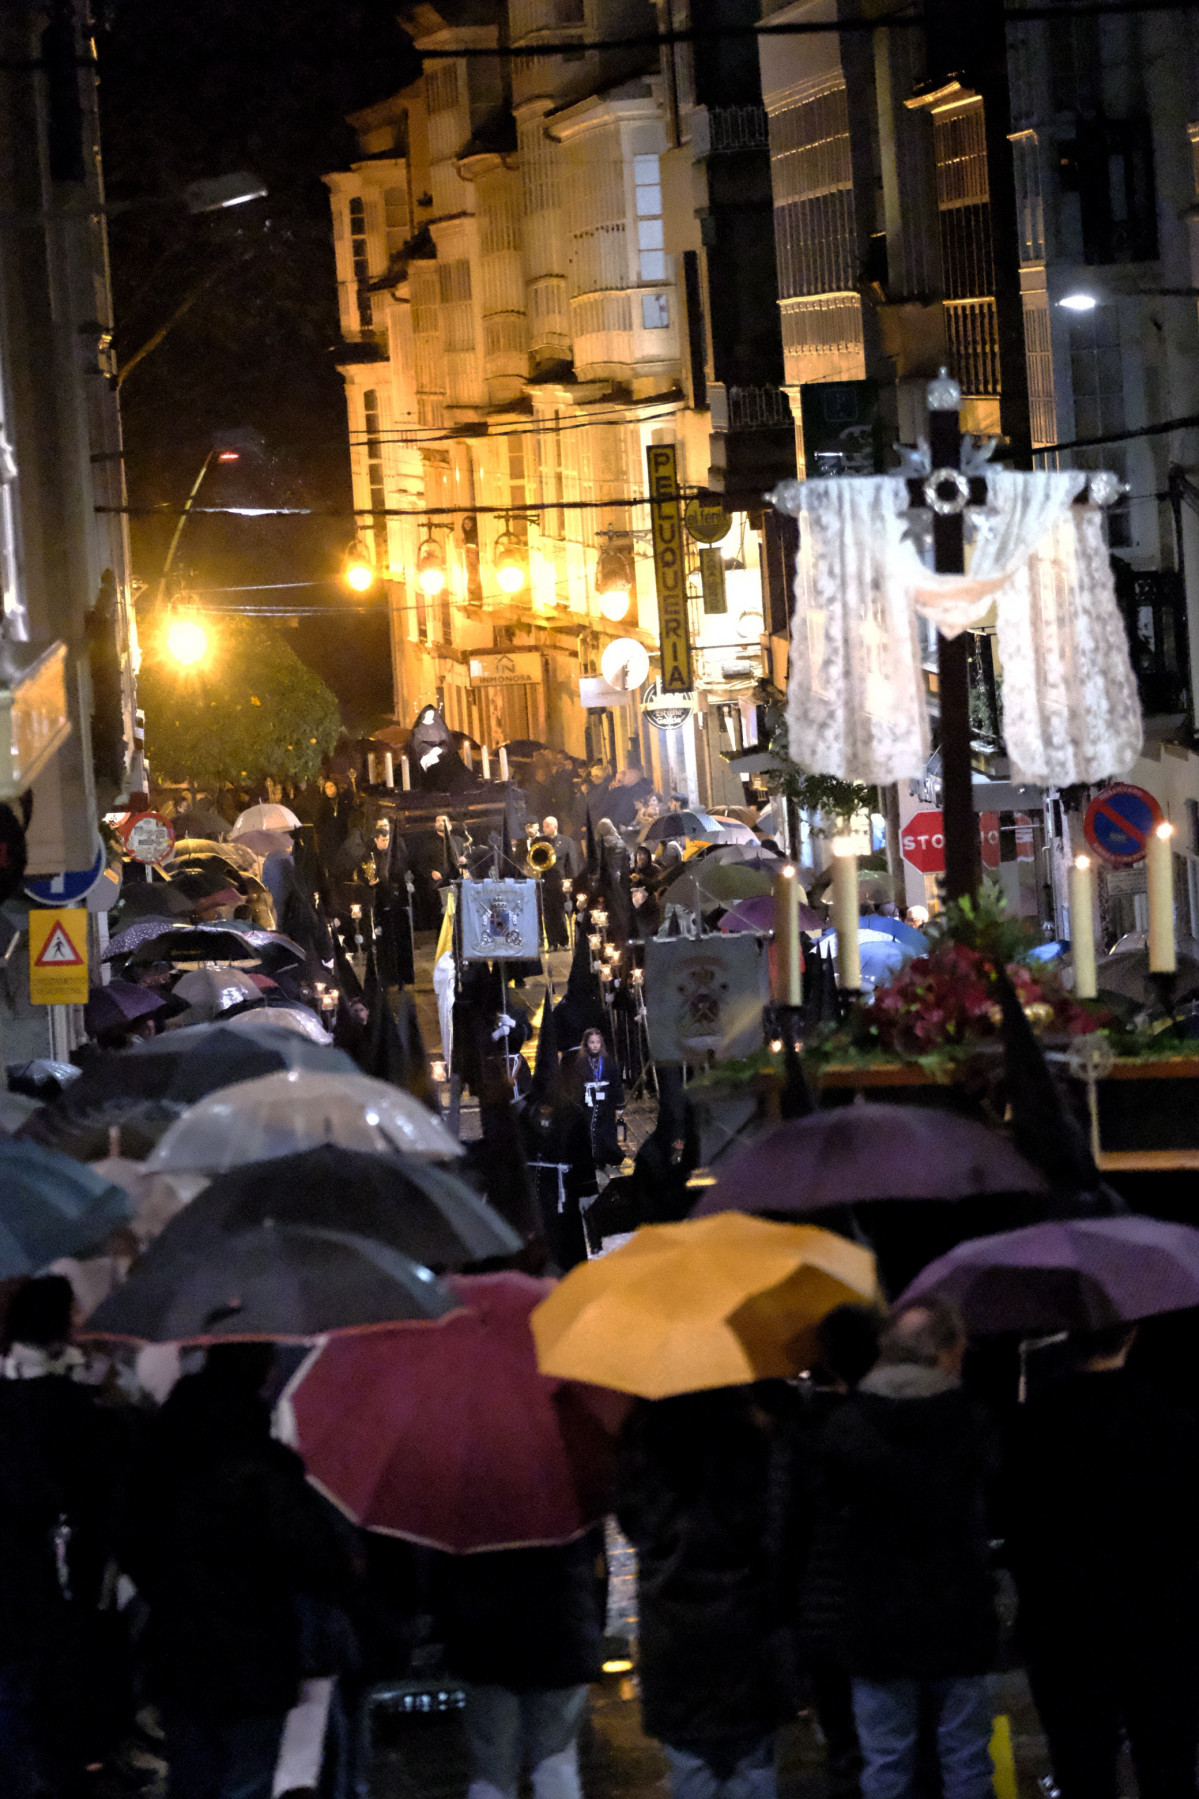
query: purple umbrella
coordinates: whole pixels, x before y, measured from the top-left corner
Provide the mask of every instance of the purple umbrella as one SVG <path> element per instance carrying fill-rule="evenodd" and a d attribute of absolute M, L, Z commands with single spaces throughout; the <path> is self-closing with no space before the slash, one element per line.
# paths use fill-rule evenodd
<path fill-rule="evenodd" d="M 901 1296 L 900 1305 L 936 1298 L 952 1302 L 962 1311 L 970 1331 L 981 1334 L 1011 1332 L 1027 1336 L 1047 1335 L 1064 1330 L 1092 1330 L 1161 1313 L 1199 1306 L 1199 1229 L 1140 1216 L 1047 1222 L 964 1242 L 926 1267 Z"/>
<path fill-rule="evenodd" d="M 755 896 L 737 901 L 722 917 L 719 928 L 723 931 L 732 932 L 746 931 L 771 932 L 775 926 L 775 902 L 772 894 Z M 811 933 L 821 933 L 825 927 L 825 919 L 814 909 L 801 902 L 799 909 L 799 930 Z"/>
<path fill-rule="evenodd" d="M 827 1110 L 783 1123 L 734 1158 L 694 1210 L 693 1217 L 729 1210 L 798 1214 L 870 1200 L 958 1200 L 982 1195 L 1047 1192 L 1047 1182 L 1001 1133 L 947 1110 L 901 1105 L 865 1104 Z"/>
<path fill-rule="evenodd" d="M 161 1010 L 166 1002 L 163 996 L 148 988 L 129 981 L 114 979 L 107 985 L 91 988 L 85 1008 L 84 1019 L 86 1030 L 93 1037 L 112 1031 L 125 1029 L 137 1019 Z"/>

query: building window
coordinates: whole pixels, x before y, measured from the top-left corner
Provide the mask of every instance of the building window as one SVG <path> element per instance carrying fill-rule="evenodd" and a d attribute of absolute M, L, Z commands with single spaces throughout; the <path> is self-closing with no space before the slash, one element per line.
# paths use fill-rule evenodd
<path fill-rule="evenodd" d="M 410 224 L 407 192 L 405 187 L 396 184 L 385 189 L 383 195 L 387 249 L 389 257 L 399 251 L 410 236 Z"/>
<path fill-rule="evenodd" d="M 561 541 L 565 539 L 565 517 L 562 505 L 564 497 L 564 475 L 560 415 L 555 413 L 552 420 L 541 421 L 537 439 L 540 459 L 542 512 L 541 531 L 544 536 Z"/>
<path fill-rule="evenodd" d="M 966 395 L 993 396 L 999 393 L 998 327 L 995 307 L 989 179 L 982 100 L 977 99 L 934 116 L 934 147 L 943 275 L 946 295 L 946 330 L 952 365 Z"/>
<path fill-rule="evenodd" d="M 777 114 L 770 121 L 772 180 L 775 196 L 775 226 L 780 298 L 852 292 L 857 286 L 856 236 L 847 94 L 843 81 L 835 86 Z"/>
<path fill-rule="evenodd" d="M 378 394 L 376 390 L 366 390 L 363 395 L 364 421 L 364 448 L 376 566 L 384 571 L 389 567 L 389 561 L 382 437 Z"/>
<path fill-rule="evenodd" d="M 642 296 L 643 327 L 648 330 L 668 328 L 670 322 L 668 296 L 663 293 L 658 294 L 646 294 Z"/>
<path fill-rule="evenodd" d="M 362 197 L 354 196 L 349 203 L 349 218 L 353 275 L 356 288 L 358 320 L 361 329 L 368 330 L 372 328 L 372 301 L 366 284 L 369 280 L 369 265 L 367 247 L 365 205 Z"/>
<path fill-rule="evenodd" d="M 659 159 L 657 155 L 636 155 L 634 159 L 634 171 L 640 280 L 645 281 L 658 281 L 666 279 L 666 263 Z"/>
<path fill-rule="evenodd" d="M 458 104 L 459 75 L 457 63 L 445 61 L 435 67 L 425 75 L 425 96 L 427 109 L 430 114 L 451 110 Z"/>
<path fill-rule="evenodd" d="M 467 353 L 475 350 L 474 319 L 472 297 L 471 267 L 468 259 L 461 258 L 438 264 L 439 298 L 442 307 L 444 346 L 447 353 Z"/>
<path fill-rule="evenodd" d="M 1074 139 L 1059 145 L 1059 167 L 1063 191 L 1078 193 L 1085 263 L 1092 265 L 1153 260 L 1158 252 L 1155 188 L 1150 127 L 1147 120 L 1116 121 L 1099 119 L 1080 121 Z"/>

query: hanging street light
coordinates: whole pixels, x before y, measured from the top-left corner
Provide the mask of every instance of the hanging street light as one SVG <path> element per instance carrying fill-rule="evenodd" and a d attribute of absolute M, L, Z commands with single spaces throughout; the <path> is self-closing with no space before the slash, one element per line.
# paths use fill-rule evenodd
<path fill-rule="evenodd" d="M 196 617 L 184 614 L 171 618 L 166 626 L 165 645 L 169 657 L 182 668 L 193 668 L 203 661 L 208 651 L 208 633 Z"/>
<path fill-rule="evenodd" d="M 365 593 L 372 587 L 375 581 L 375 573 L 369 552 L 360 539 L 356 539 L 347 549 L 343 578 L 347 586 L 354 592 Z"/>
<path fill-rule="evenodd" d="M 614 623 L 622 620 L 628 613 L 635 584 L 635 575 L 631 542 L 614 530 L 598 534 L 607 540 L 601 543 L 598 553 L 595 580 L 595 589 L 602 614 Z"/>
<path fill-rule="evenodd" d="M 422 592 L 430 598 L 439 595 L 446 586 L 446 563 L 444 551 L 431 534 L 420 545 L 417 561 L 417 579 Z"/>
<path fill-rule="evenodd" d="M 527 584 L 528 578 L 527 556 L 524 545 L 514 533 L 506 531 L 497 539 L 494 555 L 495 580 L 503 593 L 510 595 L 518 594 Z"/>

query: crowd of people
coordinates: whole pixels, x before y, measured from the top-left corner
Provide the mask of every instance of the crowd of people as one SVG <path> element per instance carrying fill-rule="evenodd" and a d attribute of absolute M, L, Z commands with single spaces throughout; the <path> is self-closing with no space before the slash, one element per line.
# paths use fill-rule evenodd
<path fill-rule="evenodd" d="M 1013 1582 L 1020 1609 L 1006 1655 L 1023 1657 L 1062 1799 L 1116 1799 L 1121 1742 L 1126 1736 L 1143 1799 L 1194 1795 L 1199 1733 L 1199 1432 L 1194 1415 L 1128 1367 L 1135 1325 L 1074 1336 L 1026 1405 L 992 1412 L 972 1389 L 966 1333 L 954 1309 L 935 1302 L 884 1315 L 864 1306 L 839 1307 L 819 1326 L 820 1356 L 803 1378 L 635 1403 L 622 1428 L 611 1506 L 637 1557 L 636 1663 L 644 1729 L 664 1747 L 674 1799 L 774 1799 L 778 1733 L 804 1708 L 818 1721 L 835 1799 L 992 1799 L 990 1676 L 1000 1654 L 1002 1581 Z M 264 1343 L 218 1345 L 177 1381 L 159 1409 L 103 1383 L 71 1344 L 71 1289 L 59 1276 L 29 1281 L 8 1305 L 0 1396 L 0 1519 L 6 1551 L 0 1583 L 0 1788 L 11 1799 L 136 1790 L 165 1762 L 171 1799 L 270 1799 L 285 1721 L 305 1676 L 337 1678 L 327 1792 L 347 1793 L 347 1716 L 368 1684 L 438 1645 L 447 1677 L 463 1686 L 472 1799 L 515 1799 L 526 1773 L 539 1799 L 581 1799 L 578 1746 L 605 1634 L 605 1535 L 596 1529 L 568 1545 L 449 1556 L 357 1532 L 305 1482 L 301 1460 L 271 1435 L 271 1404 L 295 1358 Z M 98 1786 L 119 1767 L 125 1787 Z"/>

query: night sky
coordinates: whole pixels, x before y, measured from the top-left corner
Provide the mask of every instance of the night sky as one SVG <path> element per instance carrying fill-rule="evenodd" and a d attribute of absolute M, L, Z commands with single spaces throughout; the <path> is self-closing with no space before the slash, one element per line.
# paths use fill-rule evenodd
<path fill-rule="evenodd" d="M 224 213 L 194 218 L 180 205 L 137 209 L 113 218 L 110 230 L 119 363 L 124 364 L 193 294 L 192 303 L 157 348 L 132 369 L 121 389 L 130 503 L 182 505 L 217 431 L 252 430 L 263 443 L 234 466 L 211 471 L 200 498 L 214 504 L 296 504 L 348 510 L 352 504 L 342 383 L 329 353 L 338 333 L 329 209 L 321 175 L 353 160 L 356 144 L 343 116 L 398 89 L 420 69 L 385 0 L 104 0 L 98 30 L 104 163 L 110 202 L 176 195 L 190 180 L 245 169 L 264 177 L 270 197 Z M 352 519 L 222 520 L 196 517 L 184 529 L 176 564 L 196 589 L 246 582 L 322 580 L 326 585 L 294 591 L 295 603 L 343 605 L 347 596 L 334 578 L 354 529 Z M 330 681 L 352 726 L 391 710 L 385 617 L 306 619 L 286 640 Z M 135 575 L 152 584 L 160 573 L 175 518 L 132 519 Z M 286 603 L 287 593 L 212 596 L 212 601 Z"/>

